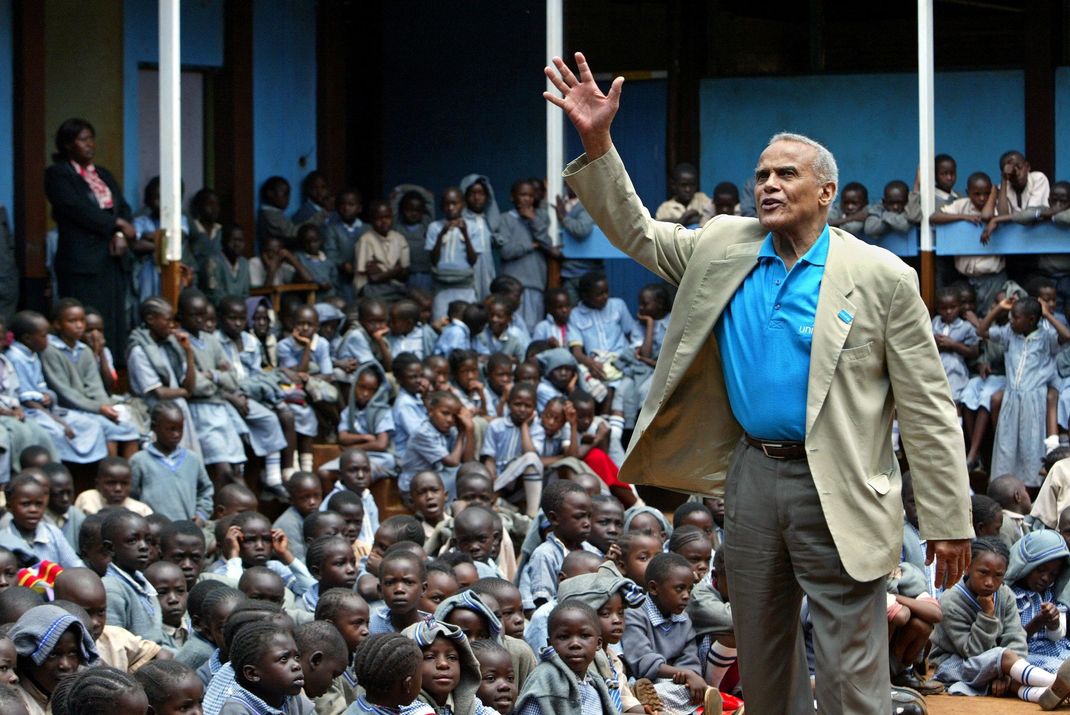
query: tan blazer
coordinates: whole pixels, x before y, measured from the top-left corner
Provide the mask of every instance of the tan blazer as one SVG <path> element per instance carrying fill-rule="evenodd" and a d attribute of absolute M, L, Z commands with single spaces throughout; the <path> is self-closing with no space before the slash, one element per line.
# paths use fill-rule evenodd
<path fill-rule="evenodd" d="M 932 334 L 929 314 L 919 295 L 916 273 L 893 255 L 833 227 L 815 320 L 808 388 L 805 442 L 809 463 L 832 536 L 848 574 L 860 582 L 886 576 L 899 561 L 903 518 L 900 471 L 890 445 L 893 411 L 899 416 L 901 436 L 911 467 L 922 534 L 925 539 L 956 539 L 973 537 L 963 437 Z M 625 481 L 693 493 L 721 495 L 731 454 L 743 433 L 729 406 L 713 325 L 754 264 L 766 232 L 755 219 L 720 215 L 698 231 L 652 220 L 638 198 L 615 149 L 591 163 L 583 156 L 566 166 L 564 177 L 613 244 L 679 289 L 648 398 L 644 404 L 620 476 Z"/>

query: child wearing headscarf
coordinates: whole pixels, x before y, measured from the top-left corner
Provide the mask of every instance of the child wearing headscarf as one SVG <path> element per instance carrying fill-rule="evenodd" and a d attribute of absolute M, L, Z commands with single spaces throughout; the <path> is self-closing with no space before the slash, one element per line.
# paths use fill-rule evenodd
<path fill-rule="evenodd" d="M 440 715 L 495 715 L 495 711 L 483 705 L 476 695 L 481 678 L 479 667 L 466 636 L 459 627 L 428 618 L 403 629 L 402 634 L 414 641 L 424 654 L 422 664 L 422 688 L 417 700 L 431 706 Z M 459 661 L 459 674 L 454 677 L 452 661 Z"/>
<path fill-rule="evenodd" d="M 62 608 L 52 605 L 40 605 L 27 610 L 16 622 L 7 635 L 14 643 L 18 657 L 16 670 L 19 677 L 18 692 L 29 715 L 48 715 L 53 691 L 62 676 L 82 666 L 94 664 L 99 658 L 93 639 L 86 626 L 77 618 Z M 68 671 L 62 671 L 57 662 L 64 658 L 51 658 L 53 651 L 71 652 L 73 648 L 78 662 Z"/>
<path fill-rule="evenodd" d="M 1019 614 L 1027 636 L 1028 662 L 1052 673 L 1056 673 L 1059 667 L 1070 655 L 1070 643 L 1066 631 L 1066 603 L 1062 600 L 1068 574 L 1066 567 L 1070 559 L 1070 553 L 1062 536 L 1056 531 L 1045 530 L 1028 533 L 1013 546 L 1005 579 L 1014 593 Z"/>

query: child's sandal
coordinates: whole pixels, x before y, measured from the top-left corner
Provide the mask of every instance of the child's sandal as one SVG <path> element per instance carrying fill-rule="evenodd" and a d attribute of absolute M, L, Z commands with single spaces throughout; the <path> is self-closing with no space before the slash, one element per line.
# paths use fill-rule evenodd
<path fill-rule="evenodd" d="M 1057 672 L 1055 682 L 1041 694 L 1039 705 L 1043 710 L 1048 711 L 1056 709 L 1065 703 L 1070 697 L 1070 658 L 1062 663 Z"/>

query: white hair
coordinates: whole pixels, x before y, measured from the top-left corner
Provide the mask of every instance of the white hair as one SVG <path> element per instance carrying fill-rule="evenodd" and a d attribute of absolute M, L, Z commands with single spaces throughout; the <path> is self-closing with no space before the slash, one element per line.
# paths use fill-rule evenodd
<path fill-rule="evenodd" d="M 785 141 L 803 144 L 814 149 L 816 153 L 812 168 L 818 180 L 821 184 L 832 182 L 838 185 L 838 169 L 835 158 L 825 146 L 815 140 L 804 135 L 787 132 L 780 132 L 770 138 L 767 147 L 781 141 Z"/>

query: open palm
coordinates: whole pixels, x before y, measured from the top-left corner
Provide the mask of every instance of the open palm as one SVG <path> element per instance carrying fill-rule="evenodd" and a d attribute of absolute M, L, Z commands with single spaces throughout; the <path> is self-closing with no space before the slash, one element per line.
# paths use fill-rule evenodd
<path fill-rule="evenodd" d="M 592 149 L 607 149 L 611 144 L 609 137 L 610 126 L 618 110 L 623 77 L 614 79 L 607 95 L 600 90 L 582 53 L 577 52 L 575 56 L 579 79 L 559 56 L 553 58 L 554 67 L 547 66 L 544 71 L 546 75 L 561 94 L 560 96 L 548 91 L 543 94 L 547 100 L 564 110 L 579 134 L 589 155 L 593 154 Z"/>

